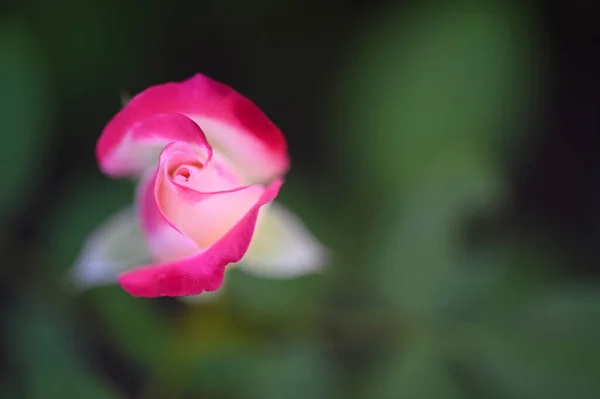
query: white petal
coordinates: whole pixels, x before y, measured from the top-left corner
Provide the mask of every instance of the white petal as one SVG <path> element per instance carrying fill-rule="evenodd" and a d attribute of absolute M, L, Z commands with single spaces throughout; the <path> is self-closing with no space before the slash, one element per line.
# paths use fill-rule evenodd
<path fill-rule="evenodd" d="M 307 229 L 299 218 L 278 202 L 273 202 L 261 209 L 254 235 L 249 248 L 245 256 L 238 264 L 241 269 L 259 277 L 276 278 L 292 278 L 320 271 L 327 261 L 327 250 L 321 245 L 313 234 Z"/>
<path fill-rule="evenodd" d="M 94 286 L 115 283 L 117 275 L 129 269 L 149 262 L 149 254 L 143 234 L 136 214 L 132 208 L 127 208 L 114 215 L 90 235 L 73 267 L 70 278 L 75 287 L 82 289 Z"/>

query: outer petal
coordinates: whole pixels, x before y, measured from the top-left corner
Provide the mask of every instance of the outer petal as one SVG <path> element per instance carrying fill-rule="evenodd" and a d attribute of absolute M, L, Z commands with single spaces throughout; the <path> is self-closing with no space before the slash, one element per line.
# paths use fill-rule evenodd
<path fill-rule="evenodd" d="M 130 170 L 111 167 L 106 159 L 114 160 L 123 142 L 127 143 L 135 124 L 157 113 L 182 113 L 196 121 L 205 133 L 210 143 L 221 152 L 229 157 L 247 176 L 246 183 L 267 182 L 285 173 L 289 166 L 286 141 L 282 133 L 257 106 L 248 99 L 227 86 L 200 74 L 180 83 L 169 83 L 152 87 L 135 96 L 107 125 L 97 145 L 97 154 L 102 170 L 111 175 L 128 175 Z"/>
<path fill-rule="evenodd" d="M 215 291 L 221 286 L 226 265 L 237 262 L 242 258 L 247 249 L 253 234 L 259 210 L 263 205 L 273 200 L 276 196 L 283 181 L 278 179 L 267 188 L 254 206 L 220 239 L 207 249 L 197 254 L 178 261 L 154 266 L 146 266 L 121 274 L 118 279 L 123 288 L 133 296 L 148 297 L 197 295 L 204 291 Z"/>
<path fill-rule="evenodd" d="M 261 209 L 255 233 L 250 246 L 245 256 L 239 263 L 239 267 L 243 270 L 260 277 L 277 278 L 293 278 L 302 275 L 320 271 L 327 261 L 328 256 L 327 251 L 297 217 L 280 203 L 272 202 Z"/>
<path fill-rule="evenodd" d="M 143 119 L 133 120 L 126 131 L 117 139 L 116 134 L 106 134 L 109 125 L 105 130 L 99 141 L 97 148 L 97 155 L 100 168 L 105 174 L 117 177 L 122 176 L 138 176 L 157 164 L 160 153 L 167 144 L 174 141 L 180 141 L 193 144 L 197 147 L 202 158 L 208 160 L 212 155 L 212 150 L 203 133 L 196 123 L 184 115 L 176 113 L 155 113 L 147 115 Z M 109 133 L 114 131 L 109 129 Z"/>
<path fill-rule="evenodd" d="M 99 228 L 90 235 L 71 271 L 70 280 L 77 288 L 83 288 L 112 283 L 116 283 L 116 276 L 122 272 L 149 261 L 150 257 L 137 217 L 132 208 L 126 208 L 113 216 Z"/>

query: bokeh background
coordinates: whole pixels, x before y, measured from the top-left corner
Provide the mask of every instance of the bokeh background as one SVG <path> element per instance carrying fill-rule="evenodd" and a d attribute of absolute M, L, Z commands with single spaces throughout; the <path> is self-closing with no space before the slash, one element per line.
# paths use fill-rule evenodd
<path fill-rule="evenodd" d="M 0 5 L 0 122 L 2 181 L 0 191 L 1 299 L 0 397 L 45 399 L 332 398 L 600 398 L 600 293 L 598 266 L 600 258 L 600 111 L 599 16 L 593 1 L 504 2 L 370 2 L 298 0 L 117 1 L 15 0 Z M 280 197 L 335 254 L 325 274 L 288 281 L 260 280 L 231 269 L 226 294 L 216 302 L 192 305 L 171 298 L 135 299 L 114 285 L 76 293 L 69 289 L 64 278 L 91 230 L 132 200 L 133 183 L 107 179 L 97 170 L 93 147 L 104 125 L 121 106 L 121 98 L 155 84 L 186 79 L 198 71 L 231 86 L 256 102 L 287 135 L 293 166 Z"/>

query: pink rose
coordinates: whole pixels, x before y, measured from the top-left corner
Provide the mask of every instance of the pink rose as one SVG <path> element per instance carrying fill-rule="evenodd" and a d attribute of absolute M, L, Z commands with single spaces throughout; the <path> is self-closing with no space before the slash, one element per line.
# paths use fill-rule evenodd
<path fill-rule="evenodd" d="M 130 295 L 147 297 L 196 295 L 206 291 L 216 291 L 222 286 L 226 265 L 237 262 L 244 270 L 266 277 L 292 277 L 317 270 L 324 263 L 324 250 L 297 218 L 281 205 L 272 203 L 278 193 L 290 164 L 286 141 L 282 133 L 254 103 L 225 85 L 199 74 L 181 83 L 169 83 L 152 87 L 135 96 L 106 126 L 97 144 L 96 153 L 101 171 L 114 178 L 140 177 L 134 210 L 123 210 L 92 234 L 74 268 L 75 283 L 83 287 L 117 280 Z"/>

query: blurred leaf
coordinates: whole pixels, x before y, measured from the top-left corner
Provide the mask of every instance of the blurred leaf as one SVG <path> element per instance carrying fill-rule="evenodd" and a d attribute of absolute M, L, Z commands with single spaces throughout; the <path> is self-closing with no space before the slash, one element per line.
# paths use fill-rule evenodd
<path fill-rule="evenodd" d="M 530 27 L 521 9 L 494 2 L 462 2 L 446 7 L 418 6 L 411 10 L 389 9 L 372 20 L 366 34 L 353 50 L 351 68 L 342 75 L 338 114 L 338 132 L 342 135 L 353 172 L 359 180 L 358 187 L 371 193 L 367 200 L 375 215 L 364 235 L 361 263 L 368 266 L 368 274 L 375 277 L 377 291 L 391 302 L 423 315 L 430 314 L 445 298 L 462 254 L 463 237 L 461 229 L 465 220 L 475 212 L 488 211 L 506 199 L 507 187 L 500 168 L 497 143 L 512 139 L 504 131 L 519 120 L 520 113 L 529 100 L 529 76 L 533 62 Z M 358 216 L 368 218 L 373 215 L 362 212 Z"/>
<path fill-rule="evenodd" d="M 302 399 L 306 398 L 323 399 L 333 397 L 338 389 L 338 378 L 329 359 L 319 346 L 312 343 L 294 344 L 283 347 L 274 347 L 268 352 L 264 352 L 254 358 L 254 365 L 248 368 L 248 379 L 240 396 L 241 398 L 256 399 L 277 399 L 281 398 L 292 399 Z"/>
<path fill-rule="evenodd" d="M 463 2 L 444 7 L 418 7 L 410 12 L 391 9 L 373 19 L 366 33 L 349 54 L 351 69 L 342 74 L 340 96 L 335 100 L 342 102 L 338 114 L 340 122 L 338 131 L 343 137 L 341 150 L 348 150 L 349 162 L 355 166 L 358 159 L 360 167 L 353 169 L 364 181 L 384 191 L 421 179 L 428 164 L 445 154 L 459 151 L 465 147 L 486 157 L 498 142 L 493 137 L 501 137 L 500 144 L 508 140 L 506 121 L 515 122 L 515 117 L 528 101 L 532 82 L 529 71 L 534 53 L 530 47 L 529 21 L 525 21 L 523 10 L 506 4 L 489 2 Z"/>
<path fill-rule="evenodd" d="M 533 334 L 527 330 L 498 325 L 489 325 L 472 330 L 471 341 L 475 351 L 471 366 L 473 374 L 501 397 L 514 399 L 525 398 L 529 399 L 576 398 L 580 399 L 597 398 L 600 393 L 600 352 L 595 344 L 590 345 L 569 339 L 556 339 L 543 334 Z M 584 323 L 578 328 L 586 328 Z"/>
<path fill-rule="evenodd" d="M 298 344 L 246 347 L 231 348 L 213 353 L 191 365 L 187 372 L 192 379 L 190 383 L 193 390 L 204 397 L 229 397 L 253 399 L 304 398 L 332 398 L 339 388 L 339 381 L 334 368 L 326 354 L 313 344 Z"/>
<path fill-rule="evenodd" d="M 244 386 L 248 368 L 252 366 L 250 362 L 258 349 L 263 347 L 264 339 L 260 337 L 257 331 L 244 324 L 238 319 L 234 318 L 227 304 L 226 297 L 221 297 L 216 303 L 188 306 L 182 315 L 180 327 L 170 343 L 169 350 L 175 366 L 166 366 L 163 371 L 159 370 L 161 377 L 166 376 L 180 385 L 201 395 L 231 395 L 237 392 Z"/>
<path fill-rule="evenodd" d="M 93 289 L 83 295 L 83 299 L 90 301 L 90 305 L 94 312 L 94 319 L 100 323 L 101 329 L 99 333 L 101 337 L 114 342 L 122 352 L 139 364 L 151 369 L 158 368 L 168 355 L 168 343 L 170 343 L 172 323 L 168 318 L 162 316 L 153 305 L 159 300 L 141 299 L 132 297 L 119 286 L 115 285 Z"/>
<path fill-rule="evenodd" d="M 205 304 L 186 307 L 182 313 L 180 324 L 173 348 L 181 353 L 177 357 L 191 359 L 201 359 L 213 352 L 217 352 L 225 348 L 242 347 L 256 345 L 261 341 L 256 330 L 252 329 L 233 316 L 225 297 L 208 306 Z"/>
<path fill-rule="evenodd" d="M 421 337 L 403 351 L 392 350 L 388 352 L 377 362 L 373 364 L 370 374 L 371 378 L 365 387 L 365 394 L 361 397 L 369 397 L 385 399 L 390 398 L 420 399 L 439 398 L 456 399 L 465 397 L 449 372 L 449 370 L 444 363 L 440 348 L 432 337 Z"/>
<path fill-rule="evenodd" d="M 555 246 L 541 234 L 529 235 L 512 232 L 511 237 L 507 240 L 464 254 L 456 259 L 453 272 L 439 296 L 439 309 L 447 316 L 457 321 L 478 320 L 515 320 L 522 309 L 523 304 L 535 299 L 548 286 L 549 282 L 558 278 L 555 274 L 563 260 Z"/>
<path fill-rule="evenodd" d="M 16 364 L 26 393 L 25 398 L 55 398 L 75 399 L 83 398 L 96 399 L 114 399 L 123 397 L 100 376 L 96 374 L 84 360 L 81 355 L 81 350 L 77 345 L 76 336 L 68 330 L 65 321 L 53 316 L 48 312 L 44 310 L 45 305 L 30 299 L 31 305 L 13 309 L 13 313 L 9 319 L 7 337 L 8 346 Z"/>
<path fill-rule="evenodd" d="M 0 119 L 3 125 L 3 146 L 5 150 L 2 156 L 2 169 L 10 172 L 3 175 L 3 187 L 0 191 L 0 201 L 1 217 L 11 210 L 10 203 L 26 195 L 25 190 L 31 189 L 36 180 L 28 177 L 36 174 L 36 169 L 40 167 L 43 155 L 44 144 L 49 136 L 49 120 L 50 106 L 44 61 L 41 56 L 39 46 L 29 28 L 22 20 L 4 18 L 0 18 L 0 94 Z"/>
<path fill-rule="evenodd" d="M 419 185 L 404 193 L 404 198 L 397 203 L 381 207 L 371 225 L 371 231 L 365 239 L 365 258 L 377 260 L 377 269 L 374 275 L 380 295 L 401 306 L 416 312 L 425 314 L 438 307 L 451 287 L 458 260 L 462 258 L 460 247 L 463 243 L 461 229 L 465 217 L 503 198 L 502 184 L 492 167 L 488 168 L 476 157 L 470 157 L 465 154 L 455 158 L 448 158 L 440 163 L 437 168 L 429 168 L 429 175 L 422 178 Z"/>
<path fill-rule="evenodd" d="M 502 260 L 495 259 L 477 260 L 465 261 L 453 266 L 454 270 L 439 293 L 438 306 L 441 314 L 454 320 L 469 320 L 478 319 L 489 308 L 494 292 L 503 282 L 508 272 L 506 266 L 502 264 Z"/>
<path fill-rule="evenodd" d="M 223 299 L 210 306 L 190 307 L 183 318 L 182 328 L 172 347 L 174 358 L 179 359 L 177 366 L 163 373 L 177 374 L 186 379 L 177 385 L 190 387 L 193 392 L 203 396 L 212 395 L 223 395 L 244 398 L 250 398 L 309 397 L 326 397 L 334 382 L 331 378 L 331 367 L 323 364 L 328 359 L 319 351 L 310 345 L 270 346 L 266 337 L 234 314 Z"/>
<path fill-rule="evenodd" d="M 254 350 L 246 348 L 233 347 L 235 348 L 222 348 L 214 353 L 208 354 L 205 358 L 199 359 L 195 362 L 188 363 L 185 367 L 184 372 L 186 379 L 180 386 L 185 387 L 186 391 L 196 393 L 202 397 L 233 397 L 233 398 L 244 397 L 248 382 L 248 371 L 255 367 L 254 359 L 256 355 Z M 209 341 L 206 345 L 210 345 Z"/>
<path fill-rule="evenodd" d="M 574 341 L 596 347 L 598 338 L 600 334 L 600 286 L 593 286 L 581 284 L 561 289 L 555 288 L 548 292 L 543 293 L 538 299 L 532 301 L 522 309 L 522 317 L 520 321 L 525 328 L 555 339 Z M 600 357 L 600 351 L 596 352 Z"/>
<path fill-rule="evenodd" d="M 231 304 L 244 318 L 269 325 L 274 325 L 295 331 L 309 327 L 314 320 L 319 291 L 319 276 L 306 276 L 301 278 L 286 280 L 273 280 L 254 277 L 240 271 L 233 269 L 227 272 L 227 290 Z"/>

